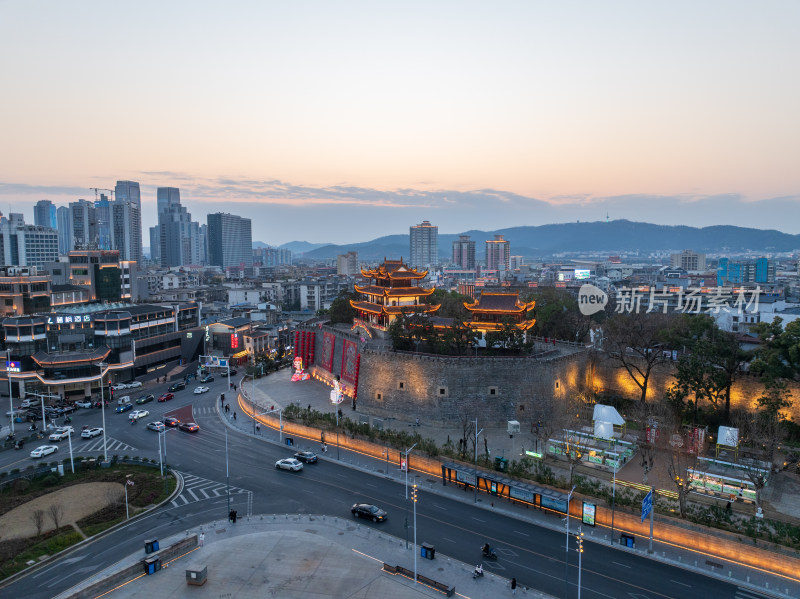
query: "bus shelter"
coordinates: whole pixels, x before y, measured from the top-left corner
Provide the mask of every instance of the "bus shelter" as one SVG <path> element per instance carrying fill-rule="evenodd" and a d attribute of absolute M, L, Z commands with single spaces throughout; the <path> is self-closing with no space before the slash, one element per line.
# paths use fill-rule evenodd
<path fill-rule="evenodd" d="M 442 481 L 445 486 L 449 483 L 462 486 L 466 489 L 477 487 L 477 489 L 490 495 L 561 513 L 566 514 L 568 505 L 568 494 L 552 489 L 506 477 L 501 474 L 476 469 L 467 465 L 448 462 L 442 464 Z"/>

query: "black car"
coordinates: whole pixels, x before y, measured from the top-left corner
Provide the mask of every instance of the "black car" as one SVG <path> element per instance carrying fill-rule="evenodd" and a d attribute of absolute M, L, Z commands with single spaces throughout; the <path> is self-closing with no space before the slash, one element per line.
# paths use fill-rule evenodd
<path fill-rule="evenodd" d="M 230 376 L 232 376 L 236 375 L 238 371 L 235 368 L 231 368 L 229 372 Z"/>
<path fill-rule="evenodd" d="M 208 374 L 208 375 L 203 376 L 200 380 L 201 383 L 207 383 L 212 382 L 215 380 L 213 375 Z"/>
<path fill-rule="evenodd" d="M 295 458 L 302 462 L 309 463 L 316 463 L 318 458 L 316 454 L 310 451 L 301 451 L 294 454 Z"/>
<path fill-rule="evenodd" d="M 136 404 L 140 405 L 146 403 L 154 401 L 154 395 L 150 394 L 146 394 L 136 400 Z"/>
<path fill-rule="evenodd" d="M 173 392 L 185 389 L 187 384 L 183 381 L 178 381 L 169 386 L 168 391 Z"/>
<path fill-rule="evenodd" d="M 385 521 L 387 517 L 387 512 L 376 506 L 371 504 L 365 504 L 354 504 L 351 509 L 351 513 L 357 518 L 362 517 L 372 519 L 373 522 Z"/>
<path fill-rule="evenodd" d="M 169 427 L 176 427 L 180 424 L 180 420 L 178 418 L 172 417 L 165 417 L 163 421 L 164 424 Z"/>

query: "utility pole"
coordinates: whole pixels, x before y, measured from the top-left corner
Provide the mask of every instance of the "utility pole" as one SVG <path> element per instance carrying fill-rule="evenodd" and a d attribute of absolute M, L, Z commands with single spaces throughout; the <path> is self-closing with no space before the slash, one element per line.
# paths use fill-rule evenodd
<path fill-rule="evenodd" d="M 475 474 L 474 497 L 474 503 L 477 503 L 478 472 L 477 469 L 477 444 L 479 435 L 483 432 L 483 428 L 478 432 L 478 420 L 476 417 L 475 422 L 475 439 L 474 446 Z"/>

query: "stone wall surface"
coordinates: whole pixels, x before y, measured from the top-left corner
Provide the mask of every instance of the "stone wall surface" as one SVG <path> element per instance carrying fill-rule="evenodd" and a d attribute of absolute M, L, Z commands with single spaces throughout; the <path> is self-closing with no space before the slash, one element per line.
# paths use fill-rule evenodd
<path fill-rule="evenodd" d="M 357 402 L 359 409 L 382 418 L 404 417 L 408 419 L 420 418 L 428 421 L 459 422 L 464 415 L 475 414 L 498 424 L 514 419 L 524 422 L 527 411 L 544 398 L 562 398 L 592 389 L 606 395 L 638 399 L 641 393 L 626 371 L 599 353 L 559 345 L 542 356 L 498 357 L 487 356 L 471 357 L 442 356 L 390 351 L 363 337 L 363 331 L 352 332 L 342 328 L 316 325 L 308 329 L 317 332 L 315 354 L 321 356 L 323 331 L 334 332 L 337 336 L 331 376 L 341 375 L 343 338 L 358 341 L 361 360 Z M 732 391 L 732 407 L 752 407 L 761 393 L 761 383 L 758 378 L 744 374 L 736 382 Z M 674 363 L 658 364 L 652 371 L 648 394 L 649 399 L 661 397 L 674 380 Z M 788 411 L 793 420 L 800 421 L 800 386 L 793 384 L 792 388 L 795 405 Z M 325 375 L 326 371 L 316 365 L 313 371 Z"/>

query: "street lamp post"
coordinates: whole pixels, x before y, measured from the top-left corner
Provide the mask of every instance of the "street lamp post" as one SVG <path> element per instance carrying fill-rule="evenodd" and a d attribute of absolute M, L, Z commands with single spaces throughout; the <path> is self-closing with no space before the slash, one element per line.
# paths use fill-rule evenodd
<path fill-rule="evenodd" d="M 105 414 L 104 387 L 103 381 L 105 373 L 104 370 L 107 366 L 107 364 L 103 362 L 99 362 L 100 374 L 101 406 L 102 418 L 103 442 L 104 462 L 108 462 L 106 433 Z M 127 489 L 126 494 L 127 496 Z"/>
<path fill-rule="evenodd" d="M 72 444 L 71 439 L 72 435 L 72 431 L 69 431 L 68 437 L 70 457 L 71 471 L 73 474 L 75 473 L 73 455 Z"/>
<path fill-rule="evenodd" d="M 10 428 L 12 436 L 14 433 L 14 422 L 15 416 L 13 404 L 12 387 L 10 373 L 10 369 L 11 359 L 10 361 L 11 353 L 11 349 L 7 348 L 6 352 L 7 354 L 6 373 L 8 378 L 9 398 L 9 402 L 11 417 L 11 423 Z"/>
<path fill-rule="evenodd" d="M 576 538 L 578 546 L 577 550 L 579 558 L 578 581 L 578 590 L 577 599 L 580 599 L 581 595 L 581 584 L 582 564 L 583 542 L 584 533 L 582 531 L 582 525 L 579 529 L 579 533 Z"/>
<path fill-rule="evenodd" d="M 477 469 L 477 450 L 478 436 L 482 433 L 484 429 L 482 427 L 479 432 L 477 428 L 478 424 L 478 420 L 476 417 L 475 422 L 475 431 L 476 429 L 475 438 L 474 450 L 475 470 L 475 479 L 476 477 L 474 488 L 474 503 L 477 503 L 478 472 Z"/>
<path fill-rule="evenodd" d="M 405 451 L 405 499 L 408 500 L 408 478 L 409 464 L 408 459 L 409 453 L 413 450 L 417 443 L 413 445 Z"/>
<path fill-rule="evenodd" d="M 573 486 L 568 496 L 567 502 L 566 525 L 566 533 L 565 556 L 565 591 L 564 595 L 565 599 L 568 599 L 568 569 L 569 547 L 569 530 L 570 506 L 571 498 L 576 487 L 577 486 Z"/>
<path fill-rule="evenodd" d="M 231 511 L 230 508 L 230 495 L 229 474 L 228 451 L 228 446 L 227 425 L 225 428 L 225 440 L 226 462 L 226 473 L 227 495 L 227 509 L 229 515 Z"/>
<path fill-rule="evenodd" d="M 414 539 L 414 582 L 416 583 L 418 579 L 417 572 L 417 538 L 416 515 L 417 491 L 417 486 L 416 482 L 413 486 L 412 496 L 413 504 L 413 517 Z"/>
<path fill-rule="evenodd" d="M 614 526 L 615 504 L 615 490 L 616 474 L 619 456 L 618 458 L 618 454 L 614 464 L 612 490 L 612 512 L 611 527 L 610 542 L 613 546 L 614 540 Z"/>

